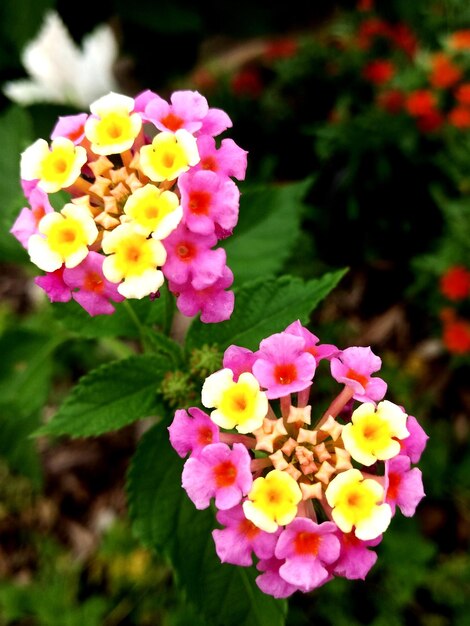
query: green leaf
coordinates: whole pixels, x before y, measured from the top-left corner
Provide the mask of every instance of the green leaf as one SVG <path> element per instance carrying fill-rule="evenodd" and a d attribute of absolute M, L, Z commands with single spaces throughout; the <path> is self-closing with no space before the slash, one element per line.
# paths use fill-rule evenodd
<path fill-rule="evenodd" d="M 2 434 L 0 438 L 0 456 L 4 458 L 7 462 L 9 467 L 15 472 L 29 478 L 34 486 L 38 489 L 41 485 L 42 479 L 42 468 L 36 442 L 28 437 L 38 426 L 38 418 L 37 414 L 24 416 L 17 407 L 11 404 L 4 404 L 3 401 L 0 405 L 0 426 Z"/>
<path fill-rule="evenodd" d="M 275 274 L 281 270 L 290 253 L 299 234 L 302 209 L 302 200 L 312 183 L 312 178 L 300 182 L 274 186 L 266 186 L 244 192 L 241 196 L 240 207 L 240 218 L 233 236 L 224 241 L 229 266 L 235 274 L 235 285 L 255 279 L 260 276 L 266 277 L 270 274 Z"/>
<path fill-rule="evenodd" d="M 92 317 L 74 301 L 63 304 L 56 304 L 53 308 L 54 314 L 67 330 L 86 338 L 113 337 L 136 338 L 141 337 L 147 327 L 156 327 L 168 332 L 174 308 L 174 298 L 164 286 L 160 291 L 160 297 L 152 301 L 148 298 L 140 300 L 126 300 L 115 305 L 115 312 L 111 315 L 100 315 Z"/>
<path fill-rule="evenodd" d="M 41 26 L 42 20 L 46 10 L 54 6 L 55 4 L 54 0 L 21 0 L 20 3 L 5 1 L 0 4 L 1 31 L 3 36 L 20 52 L 25 45 L 27 43 L 36 36 Z"/>
<path fill-rule="evenodd" d="M 22 207 L 26 206 L 27 202 L 20 186 L 20 154 L 31 142 L 32 132 L 31 119 L 27 112 L 18 107 L 10 107 L 0 118 L 0 144 L 2 148 L 0 152 L 0 170 L 2 174 L 0 178 L 0 196 L 2 200 L 2 209 L 0 213 L 0 260 L 10 262 L 27 262 L 27 254 L 17 240 L 9 232 Z"/>
<path fill-rule="evenodd" d="M 335 272 L 325 274 L 320 278 L 306 282 L 300 279 L 286 276 L 275 279 L 260 279 L 247 284 L 236 291 L 235 310 L 230 320 L 215 325 L 203 324 L 197 319 L 192 323 L 187 334 L 187 346 L 189 350 L 203 345 L 216 343 L 223 349 L 234 344 L 255 350 L 262 339 L 275 332 L 281 332 L 284 328 L 297 319 L 306 324 L 310 314 L 321 300 L 335 287 L 347 270 L 340 270 Z"/>
<path fill-rule="evenodd" d="M 27 330 L 19 329 L 5 333 L 0 339 L 0 353 L 2 357 L 0 361 L 0 397 L 4 403 L 12 403 L 19 408 L 24 415 L 30 415 L 44 406 L 48 396 L 52 371 L 52 353 L 63 340 L 57 336 L 52 337 Z"/>
<path fill-rule="evenodd" d="M 166 357 L 172 364 L 176 368 L 183 367 L 184 363 L 183 350 L 180 344 L 170 338 L 162 333 L 148 328 L 145 329 L 144 338 L 145 344 L 148 350 Z"/>
<path fill-rule="evenodd" d="M 161 0 L 159 3 L 159 9 L 157 13 L 155 10 L 155 3 L 151 0 L 140 0 L 140 2 L 131 4 L 118 0 L 119 15 L 127 21 L 135 23 L 152 30 L 157 34 L 162 35 L 171 35 L 190 34 L 201 30 L 202 26 L 202 21 L 200 13 L 197 8 L 197 5 L 193 6 L 189 3 L 181 2 L 181 0 L 176 4 L 168 0 Z"/>
<path fill-rule="evenodd" d="M 165 424 L 161 422 L 145 434 L 134 457 L 129 474 L 128 489 L 130 514 L 135 532 L 144 544 L 168 556 L 174 568 L 178 584 L 185 590 L 188 600 L 193 603 L 211 626 L 282 626 L 285 622 L 286 604 L 262 593 L 256 586 L 255 579 L 257 573 L 254 568 L 243 568 L 220 563 L 216 555 L 211 532 L 217 526 L 211 510 L 197 511 L 181 487 L 181 474 L 183 463 L 170 445 Z"/>
<path fill-rule="evenodd" d="M 167 360 L 155 355 L 137 355 L 125 359 L 111 362 L 96 369 L 81 378 L 51 421 L 37 431 L 37 435 L 69 435 L 75 437 L 95 436 L 118 429 L 138 419 L 152 415 L 162 411 L 162 407 L 158 404 L 157 397 L 158 387 L 168 367 Z"/>

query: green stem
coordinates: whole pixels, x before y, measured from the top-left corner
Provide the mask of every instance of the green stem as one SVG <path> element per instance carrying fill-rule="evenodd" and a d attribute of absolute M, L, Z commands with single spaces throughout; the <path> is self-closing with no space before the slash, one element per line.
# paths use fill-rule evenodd
<path fill-rule="evenodd" d="M 146 339 L 145 328 L 141 321 L 135 312 L 130 302 L 126 299 L 123 304 L 127 311 L 130 318 L 131 318 L 139 332 L 139 334 L 143 350 L 146 351 Z"/>
<path fill-rule="evenodd" d="M 173 317 L 175 312 L 174 307 L 174 302 L 170 295 L 168 288 L 162 293 L 162 297 L 165 299 L 164 304 L 165 311 L 164 322 L 164 332 L 166 336 L 170 336 L 173 321 Z"/>

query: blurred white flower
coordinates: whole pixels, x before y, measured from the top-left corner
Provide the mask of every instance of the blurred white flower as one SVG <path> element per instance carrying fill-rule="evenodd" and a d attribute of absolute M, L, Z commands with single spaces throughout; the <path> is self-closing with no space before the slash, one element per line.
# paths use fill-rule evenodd
<path fill-rule="evenodd" d="M 36 38 L 26 45 L 21 56 L 22 63 L 32 80 L 17 80 L 5 83 L 2 88 L 6 96 L 17 103 L 25 105 L 41 102 L 46 102 L 72 105 L 82 109 L 101 96 L 118 88 L 113 73 L 113 66 L 118 54 L 117 42 L 110 27 L 106 25 L 99 26 L 83 39 L 81 48 L 74 42 L 58 14 L 51 11 L 46 14 L 42 27 Z"/>

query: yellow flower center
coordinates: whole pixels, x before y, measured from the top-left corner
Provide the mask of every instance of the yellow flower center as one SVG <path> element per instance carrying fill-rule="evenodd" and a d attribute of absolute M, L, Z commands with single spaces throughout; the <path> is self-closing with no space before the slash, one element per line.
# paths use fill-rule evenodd
<path fill-rule="evenodd" d="M 110 113 L 98 121 L 95 129 L 96 135 L 95 143 L 102 145 L 110 145 L 123 139 L 131 136 L 131 125 L 129 115 L 114 113 Z"/>
<path fill-rule="evenodd" d="M 63 183 L 67 181 L 76 162 L 76 157 L 75 150 L 66 148 L 61 146 L 51 150 L 41 163 L 40 178 L 50 183 L 54 183 L 62 187 Z"/>
<path fill-rule="evenodd" d="M 190 166 L 196 164 L 199 160 L 195 139 L 191 134 L 184 130 L 180 130 L 175 134 L 168 132 L 162 132 L 155 136 L 151 145 L 143 146 L 140 151 L 140 161 L 139 166 L 142 172 L 151 180 L 155 182 L 175 179 L 181 174 L 188 170 Z"/>
<path fill-rule="evenodd" d="M 127 238 L 122 240 L 118 248 L 115 253 L 115 266 L 121 272 L 124 277 L 133 276 L 141 276 L 146 270 L 155 268 L 155 264 L 153 252 L 146 242 L 148 241 L 145 237 L 138 234 L 132 234 Z"/>
<path fill-rule="evenodd" d="M 86 138 L 90 141 L 92 151 L 99 155 L 106 155 L 123 153 L 131 148 L 142 127 L 142 120 L 139 114 L 133 113 L 134 103 L 133 99 L 117 94 L 110 93 L 96 101 L 89 107 L 94 115 L 87 119 L 84 128 Z"/>
<path fill-rule="evenodd" d="M 246 420 L 251 418 L 254 410 L 257 391 L 245 383 L 234 383 L 232 387 L 228 388 L 225 392 L 219 406 L 219 410 L 231 420 L 238 424 L 243 424 Z"/>
<path fill-rule="evenodd" d="M 66 217 L 62 220 L 51 227 L 47 235 L 48 242 L 50 249 L 54 252 L 58 253 L 61 257 L 65 259 L 82 247 L 87 245 L 87 235 L 83 226 L 79 221 L 70 217 Z"/>
<path fill-rule="evenodd" d="M 243 506 L 246 517 L 259 528 L 268 532 L 274 532 L 279 525 L 285 525 L 291 522 L 297 514 L 297 505 L 303 497 L 296 481 L 288 473 L 277 470 L 272 470 L 264 477 L 260 477 L 256 479 L 246 501 Z"/>
<path fill-rule="evenodd" d="M 393 457 L 400 452 L 400 446 L 397 440 L 409 435 L 406 429 L 406 414 L 396 405 L 387 401 L 382 401 L 377 407 L 372 403 L 364 403 L 353 412 L 350 423 L 343 428 L 342 435 L 344 446 L 355 460 L 369 466 L 377 460 L 385 460 Z"/>
<path fill-rule="evenodd" d="M 124 207 L 124 212 L 133 220 L 137 223 L 142 230 L 142 234 L 147 235 L 155 231 L 165 218 L 174 212 L 179 205 L 179 199 L 175 193 L 168 191 L 161 193 L 159 189 L 152 184 L 148 184 L 141 188 L 136 190 L 128 199 Z"/>
<path fill-rule="evenodd" d="M 332 507 L 332 519 L 343 532 L 348 533 L 355 527 L 355 535 L 360 538 L 373 538 L 379 535 L 387 526 L 390 520 L 391 512 L 390 507 L 383 503 L 384 490 L 377 480 L 365 478 L 358 469 L 351 469 L 339 475 L 331 481 L 325 493 L 328 504 Z"/>
<path fill-rule="evenodd" d="M 215 407 L 211 414 L 212 421 L 223 428 L 231 429 L 235 428 L 241 433 L 251 432 L 261 426 L 268 410 L 268 401 L 264 392 L 260 390 L 258 381 L 251 373 L 245 372 L 241 374 L 237 382 L 233 382 L 233 372 L 227 368 L 218 371 L 207 378 L 202 388 L 202 404 L 208 408 Z"/>
<path fill-rule="evenodd" d="M 371 452 L 378 449 L 388 446 L 391 436 L 389 424 L 374 414 L 372 414 L 357 425 L 356 434 L 358 445 Z"/>

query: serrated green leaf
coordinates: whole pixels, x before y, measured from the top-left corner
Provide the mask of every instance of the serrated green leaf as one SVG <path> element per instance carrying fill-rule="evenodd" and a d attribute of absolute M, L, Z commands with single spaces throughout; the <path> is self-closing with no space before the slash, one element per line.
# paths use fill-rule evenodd
<path fill-rule="evenodd" d="M 144 335 L 144 341 L 148 350 L 166 357 L 174 367 L 182 367 L 184 362 L 183 357 L 183 350 L 181 345 L 162 333 L 146 327 Z"/>
<path fill-rule="evenodd" d="M 312 178 L 304 181 L 282 185 L 270 185 L 247 191 L 242 194 L 240 202 L 240 218 L 233 236 L 223 242 L 223 246 L 226 250 L 228 263 L 234 274 L 236 285 L 258 278 L 279 272 L 290 253 L 299 233 L 302 208 L 302 200 L 312 183 Z"/>
<path fill-rule="evenodd" d="M 235 310 L 230 320 L 214 325 L 202 324 L 198 319 L 192 323 L 187 334 L 187 346 L 189 350 L 207 344 L 217 343 L 223 350 L 231 344 L 235 344 L 254 350 L 263 338 L 273 333 L 281 331 L 292 322 L 298 319 L 303 323 L 307 323 L 309 315 L 317 305 L 339 282 L 347 270 L 341 270 L 325 274 L 320 278 L 306 282 L 300 279 L 286 276 L 275 279 L 261 279 L 248 283 L 236 291 Z"/>
<path fill-rule="evenodd" d="M 37 435 L 69 435 L 73 437 L 97 436 L 103 433 L 116 430 L 138 419 L 155 414 L 162 409 L 157 400 L 158 387 L 168 367 L 168 360 L 155 355 L 138 355 L 103 365 L 81 378 L 51 421 L 37 431 Z"/>
<path fill-rule="evenodd" d="M 188 600 L 193 603 L 211 626 L 282 626 L 285 622 L 286 604 L 262 593 L 256 586 L 255 579 L 257 573 L 254 568 L 242 568 L 220 563 L 216 555 L 211 532 L 217 526 L 211 510 L 197 511 L 181 487 L 181 474 L 183 463 L 170 445 L 165 423 L 159 423 L 145 434 L 134 457 L 129 474 L 128 489 L 130 512 L 134 530 L 144 544 L 168 556 L 174 568 L 178 584 L 185 590 Z"/>
<path fill-rule="evenodd" d="M 50 384 L 52 369 L 52 354 L 62 340 L 59 336 L 48 336 L 27 330 L 19 329 L 5 333 L 0 339 L 0 353 L 2 357 L 0 361 L 0 397 L 4 403 L 14 403 L 26 416 L 31 414 L 43 407 L 47 399 Z"/>

